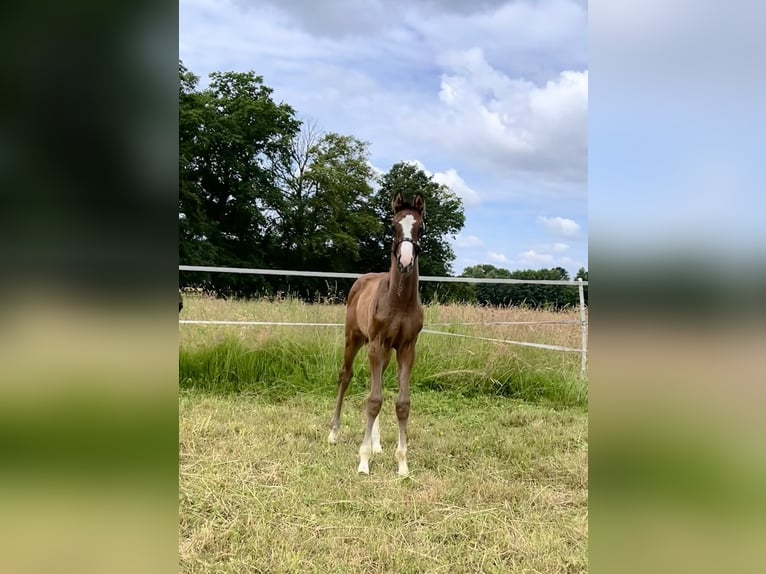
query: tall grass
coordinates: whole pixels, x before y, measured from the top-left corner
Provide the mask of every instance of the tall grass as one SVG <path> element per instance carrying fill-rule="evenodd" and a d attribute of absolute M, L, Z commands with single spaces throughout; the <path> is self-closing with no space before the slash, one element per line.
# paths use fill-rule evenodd
<path fill-rule="evenodd" d="M 334 394 L 343 348 L 343 327 L 235 326 L 182 325 L 180 331 L 179 381 L 182 388 L 218 393 L 253 392 L 274 398 L 293 396 L 296 392 Z M 508 344 L 422 333 L 418 342 L 416 363 L 411 376 L 411 389 L 447 391 L 466 396 L 495 395 L 554 405 L 586 407 L 587 403 L 587 382 L 579 377 L 580 354 L 516 346 Z M 580 319 L 577 311 L 553 312 L 517 308 L 493 309 L 462 305 L 433 305 L 426 307 L 426 325 L 445 324 L 433 328 L 469 335 L 579 347 L 579 327 L 575 325 L 464 325 L 502 321 L 555 321 Z M 291 299 L 264 301 L 227 301 L 201 297 L 186 297 L 182 319 L 342 323 L 345 310 L 341 305 L 307 304 Z M 370 376 L 364 347 L 357 357 L 351 392 L 364 392 Z M 385 388 L 396 388 L 396 369 L 392 366 L 385 372 Z"/>

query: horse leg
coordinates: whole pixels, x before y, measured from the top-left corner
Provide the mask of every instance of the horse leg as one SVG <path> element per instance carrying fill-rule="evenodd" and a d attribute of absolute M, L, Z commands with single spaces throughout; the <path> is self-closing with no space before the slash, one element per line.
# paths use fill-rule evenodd
<path fill-rule="evenodd" d="M 358 468 L 359 473 L 369 474 L 369 460 L 372 453 L 372 431 L 374 423 L 380 412 L 382 401 L 382 375 L 384 364 L 386 364 L 390 355 L 390 349 L 386 349 L 381 341 L 370 341 L 369 354 L 371 376 L 370 391 L 366 403 L 366 422 L 364 438 L 359 450 L 360 461 Z"/>
<path fill-rule="evenodd" d="M 338 391 L 334 414 L 331 423 L 328 438 L 328 442 L 332 444 L 336 444 L 339 436 L 341 411 L 346 390 L 353 375 L 353 362 L 359 350 L 363 343 L 362 339 L 351 334 L 347 334 L 345 340 L 344 355 L 343 364 L 338 376 Z"/>
<path fill-rule="evenodd" d="M 380 416 L 380 412 L 376 417 L 373 424 L 372 431 L 372 453 L 375 454 L 382 453 L 383 451 L 380 440 L 380 426 L 379 422 Z M 389 363 L 390 359 L 390 353 L 386 353 L 382 369 L 381 380 L 384 373 Z"/>
<path fill-rule="evenodd" d="M 396 411 L 399 427 L 399 436 L 398 443 L 395 455 L 398 462 L 398 474 L 406 477 L 409 473 L 407 459 L 407 427 L 410 408 L 409 387 L 411 369 L 414 362 L 415 354 L 415 349 L 414 344 L 401 347 L 397 351 L 398 373 L 398 394 L 396 400 Z"/>

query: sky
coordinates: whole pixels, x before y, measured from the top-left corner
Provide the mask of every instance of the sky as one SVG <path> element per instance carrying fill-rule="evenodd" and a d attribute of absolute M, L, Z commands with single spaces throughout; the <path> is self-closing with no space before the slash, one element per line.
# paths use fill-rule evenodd
<path fill-rule="evenodd" d="M 573 277 L 581 266 L 587 268 L 588 111 L 587 0 L 288 0 L 180 0 L 179 58 L 206 85 L 209 72 L 255 71 L 274 92 L 273 97 L 292 106 L 301 120 L 316 122 L 320 129 L 354 136 L 370 143 L 370 163 L 382 173 L 401 160 L 415 162 L 438 182 L 448 185 L 463 201 L 466 218 L 464 229 L 450 240 L 457 256 L 452 268 L 458 275 L 467 266 L 486 263 L 511 270 L 564 267 Z"/>

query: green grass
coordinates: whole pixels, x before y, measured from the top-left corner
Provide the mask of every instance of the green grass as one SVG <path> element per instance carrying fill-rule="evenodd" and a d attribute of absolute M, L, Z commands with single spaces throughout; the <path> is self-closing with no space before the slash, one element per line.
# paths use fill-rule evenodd
<path fill-rule="evenodd" d="M 206 348 L 181 348 L 179 370 L 182 388 L 224 393 L 231 392 L 256 392 L 276 398 L 290 396 L 296 392 L 310 392 L 329 397 L 335 392 L 339 367 L 341 363 L 343 340 L 333 335 L 298 338 L 285 334 L 281 337 L 252 346 L 230 334 Z M 447 390 L 467 396 L 494 395 L 564 406 L 586 406 L 587 387 L 576 375 L 568 374 L 545 364 L 547 351 L 529 351 L 498 353 L 485 343 L 471 344 L 469 348 L 463 343 L 425 340 L 419 345 L 416 366 L 411 377 L 411 389 L 416 390 Z M 363 388 L 369 383 L 369 373 L 366 352 L 361 350 L 356 361 L 352 387 Z M 396 386 L 396 368 L 394 359 L 385 376 L 385 386 Z"/>
<path fill-rule="evenodd" d="M 180 388 L 220 392 L 256 392 L 276 398 L 290 396 L 296 392 L 311 392 L 326 397 L 334 393 L 343 350 L 343 327 L 252 327 L 188 325 L 182 327 L 179 366 Z M 587 406 L 587 382 L 579 377 L 580 354 L 516 346 L 480 340 L 449 337 L 424 333 L 418 341 L 416 362 L 411 377 L 411 389 L 416 390 L 446 390 L 466 396 L 493 395 L 558 406 Z M 330 305 L 306 305 L 296 301 L 266 302 L 232 302 L 187 298 L 184 318 L 343 323 L 343 307 Z M 464 326 L 436 327 L 443 330 L 487 337 L 557 344 L 572 347 L 579 347 L 579 328 L 575 325 L 540 325 L 536 326 Z M 515 309 L 493 310 L 454 305 L 428 307 L 426 323 L 513 320 L 568 320 L 577 315 Z M 370 377 L 364 347 L 356 358 L 353 387 L 364 388 Z M 395 385 L 395 359 L 386 373 L 386 386 Z"/>
<path fill-rule="evenodd" d="M 587 382 L 579 377 L 579 355 L 434 335 L 421 334 L 412 381 L 408 458 L 411 476 L 399 479 L 394 454 L 397 432 L 394 412 L 395 360 L 386 375 L 381 426 L 384 454 L 372 456 L 370 476 L 356 474 L 369 372 L 364 349 L 357 356 L 355 376 L 346 398 L 339 444 L 330 446 L 326 441 L 343 344 L 341 327 L 253 327 L 185 325 L 180 328 L 179 467 L 180 570 L 185 573 L 218 572 L 288 573 L 449 572 L 519 572 L 570 573 L 587 571 Z M 342 323 L 343 307 L 330 305 L 306 305 L 296 301 L 223 301 L 188 296 L 181 318 Z M 576 312 L 556 313 L 518 309 L 491 310 L 465 306 L 428 306 L 426 323 L 579 319 Z M 580 329 L 575 325 L 536 326 L 440 326 L 454 332 L 578 347 Z"/>
<path fill-rule="evenodd" d="M 355 473 L 364 393 L 348 396 L 339 445 L 328 445 L 325 438 L 333 399 L 302 393 L 276 403 L 257 395 L 215 395 L 186 390 L 180 395 L 180 563 L 182 572 L 402 572 L 587 572 L 587 419 L 582 409 L 551 409 L 500 398 L 466 397 L 446 392 L 414 392 L 409 445 L 410 478 L 398 479 L 394 457 L 396 428 L 391 391 L 385 394 L 381 428 L 384 453 L 373 456 L 369 477 Z"/>

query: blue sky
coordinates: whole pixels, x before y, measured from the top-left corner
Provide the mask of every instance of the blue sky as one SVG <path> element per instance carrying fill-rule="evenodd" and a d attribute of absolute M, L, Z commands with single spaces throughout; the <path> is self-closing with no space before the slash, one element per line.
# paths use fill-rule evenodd
<path fill-rule="evenodd" d="M 593 104 L 589 112 L 589 200 L 591 249 L 594 255 L 607 253 L 614 259 L 630 258 L 646 264 L 670 256 L 706 261 L 719 270 L 731 265 L 762 269 L 766 236 L 763 221 L 766 174 L 762 142 L 766 121 L 762 110 L 766 87 L 761 59 L 764 46 L 762 4 L 754 4 L 755 12 L 726 9 L 714 3 L 603 0 L 591 5 L 589 44 L 591 56 Z M 741 271 L 725 279 L 731 282 Z"/>
<path fill-rule="evenodd" d="M 417 162 L 437 181 L 447 185 L 464 200 L 466 227 L 452 242 L 457 256 L 453 269 L 458 274 L 467 266 L 485 262 L 512 269 L 563 266 L 573 275 L 581 265 L 587 268 L 587 162 L 588 128 L 587 6 L 584 0 L 478 0 L 472 3 L 452 0 L 180 0 L 180 59 L 204 82 L 211 71 L 256 71 L 273 90 L 275 98 L 293 106 L 301 119 L 316 121 L 320 129 L 352 135 L 371 143 L 371 165 L 386 172 L 394 162 L 405 160 Z"/>

